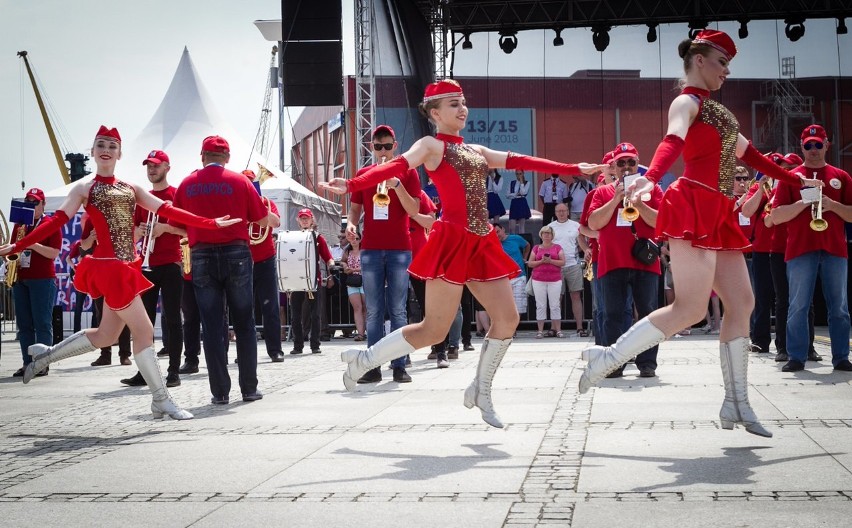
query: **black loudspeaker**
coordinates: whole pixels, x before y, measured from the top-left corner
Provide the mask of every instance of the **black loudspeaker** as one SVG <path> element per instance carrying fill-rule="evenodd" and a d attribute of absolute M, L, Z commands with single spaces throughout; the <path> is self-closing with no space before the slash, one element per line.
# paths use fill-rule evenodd
<path fill-rule="evenodd" d="M 284 104 L 288 106 L 331 106 L 343 104 L 342 45 L 340 41 L 333 42 L 285 42 L 282 56 L 283 72 L 283 90 Z"/>
<path fill-rule="evenodd" d="M 334 106 L 343 104 L 342 37 L 342 0 L 307 1 L 303 0 L 282 0 L 282 25 L 281 74 L 284 104 L 288 106 Z"/>

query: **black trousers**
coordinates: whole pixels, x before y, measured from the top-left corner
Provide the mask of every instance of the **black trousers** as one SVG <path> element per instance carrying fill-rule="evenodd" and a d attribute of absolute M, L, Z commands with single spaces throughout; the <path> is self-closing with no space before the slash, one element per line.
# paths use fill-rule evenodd
<path fill-rule="evenodd" d="M 141 297 L 149 318 L 153 325 L 156 319 L 156 310 L 160 294 L 162 294 L 162 304 L 161 308 L 163 317 L 164 331 L 164 345 L 169 354 L 169 360 L 168 373 L 177 373 L 180 366 L 183 343 L 183 333 L 181 321 L 181 304 L 184 281 L 182 276 L 180 264 L 171 263 L 158 266 L 154 266 L 149 270 L 143 270 L 143 274 L 154 286 L 143 293 Z"/>
<path fill-rule="evenodd" d="M 314 299 L 308 298 L 307 292 L 292 292 L 290 297 L 292 334 L 294 343 L 294 349 L 300 351 L 304 348 L 305 334 L 305 326 L 310 333 L 309 337 L 311 350 L 316 350 L 320 348 L 320 328 L 321 324 L 320 317 L 320 291 L 313 293 Z M 307 324 L 303 323 L 303 313 L 306 309 L 308 319 Z"/>
<path fill-rule="evenodd" d="M 555 218 L 555 211 L 556 203 L 544 203 L 542 211 L 542 226 L 545 226 L 552 222 Z"/>
<path fill-rule="evenodd" d="M 268 355 L 273 358 L 281 354 L 281 328 L 276 263 L 277 257 L 273 256 L 263 261 L 254 263 L 253 272 L 253 285 L 255 312 L 262 315 L 263 333 Z"/>
<path fill-rule="evenodd" d="M 119 352 L 119 357 L 129 357 L 132 355 L 130 329 L 125 325 L 121 332 L 118 340 Z M 93 299 L 93 305 L 94 315 L 92 326 L 99 326 L 103 311 L 104 297 Z M 112 346 L 101 348 L 101 353 L 105 355 L 111 355 Z M 98 323 L 95 323 L 94 319 L 96 319 Z"/>
<path fill-rule="evenodd" d="M 771 254 L 767 252 L 753 252 L 751 257 L 753 274 L 753 288 L 755 299 L 755 306 L 752 318 L 751 342 L 759 347 L 764 351 L 768 350 L 771 340 L 771 314 L 773 299 L 775 295 L 774 278 L 771 268 L 770 258 Z M 786 321 L 786 305 L 785 308 L 784 321 Z"/>

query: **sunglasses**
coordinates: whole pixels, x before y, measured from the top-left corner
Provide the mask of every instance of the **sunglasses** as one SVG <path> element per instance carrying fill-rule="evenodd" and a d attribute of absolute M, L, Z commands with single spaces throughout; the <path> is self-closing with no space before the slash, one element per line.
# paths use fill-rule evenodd
<path fill-rule="evenodd" d="M 803 145 L 804 150 L 808 151 L 814 148 L 818 150 L 822 149 L 824 145 L 822 142 L 808 142 Z"/>
<path fill-rule="evenodd" d="M 750 179 L 749 176 L 735 176 L 734 180 L 735 179 L 737 181 L 747 181 Z"/>
<path fill-rule="evenodd" d="M 619 160 L 616 163 L 617 167 L 622 168 L 629 165 L 631 167 L 635 167 L 637 164 L 637 160 L 632 158 L 627 160 L 623 159 Z"/>
<path fill-rule="evenodd" d="M 374 143 L 373 145 L 373 149 L 377 151 L 385 150 L 390 151 L 393 149 L 394 143 Z"/>

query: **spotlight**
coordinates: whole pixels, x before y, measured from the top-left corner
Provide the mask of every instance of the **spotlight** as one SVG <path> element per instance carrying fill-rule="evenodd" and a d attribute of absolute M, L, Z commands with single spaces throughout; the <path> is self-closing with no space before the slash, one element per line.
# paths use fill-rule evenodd
<path fill-rule="evenodd" d="M 518 41 L 517 40 L 517 31 L 500 31 L 499 45 L 502 50 L 505 54 L 510 54 L 516 49 Z"/>
<path fill-rule="evenodd" d="M 472 44 L 470 40 L 470 34 L 465 32 L 464 37 L 462 44 L 462 49 L 464 50 L 468 50 L 473 48 Z"/>
<path fill-rule="evenodd" d="M 798 17 L 794 18 L 790 18 L 783 20 L 786 24 L 785 30 L 785 34 L 791 42 L 797 42 L 805 33 L 804 18 Z"/>
<path fill-rule="evenodd" d="M 556 35 L 554 39 L 553 40 L 553 45 L 556 46 L 562 46 L 564 45 L 564 41 L 562 37 L 561 38 L 561 33 L 562 29 L 560 27 L 559 29 L 555 29 Z"/>
<path fill-rule="evenodd" d="M 657 38 L 657 24 L 648 24 L 648 31 L 646 37 L 648 43 L 656 42 Z"/>
<path fill-rule="evenodd" d="M 708 22 L 701 20 L 693 20 L 688 23 L 689 29 L 689 35 L 688 33 L 690 39 L 695 39 L 698 33 L 702 30 L 706 28 Z"/>
<path fill-rule="evenodd" d="M 592 26 L 593 34 L 592 38 L 596 51 L 602 52 L 606 50 L 610 42 L 609 30 L 611 29 L 611 26 L 607 25 Z"/>
<path fill-rule="evenodd" d="M 836 29 L 836 33 L 839 35 L 844 35 L 848 33 L 848 29 L 845 22 L 845 18 L 838 18 L 838 24 Z"/>
<path fill-rule="evenodd" d="M 740 20 L 740 27 L 738 31 L 738 35 L 740 39 L 744 39 L 748 37 L 749 33 L 748 32 L 748 26 L 747 28 L 748 21 L 746 20 Z"/>

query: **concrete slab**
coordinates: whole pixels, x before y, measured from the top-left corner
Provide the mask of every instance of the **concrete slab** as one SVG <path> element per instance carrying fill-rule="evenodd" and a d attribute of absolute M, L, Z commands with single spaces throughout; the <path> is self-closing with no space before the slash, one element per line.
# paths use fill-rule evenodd
<path fill-rule="evenodd" d="M 2 509 L 3 525 L 9 527 L 39 526 L 43 527 L 86 528 L 105 526 L 121 526 L 125 528 L 170 528 L 178 526 L 192 526 L 218 508 L 222 507 L 222 503 L 202 503 L 125 502 L 51 503 L 39 503 L 23 502 L 21 503 L 4 503 Z"/>

